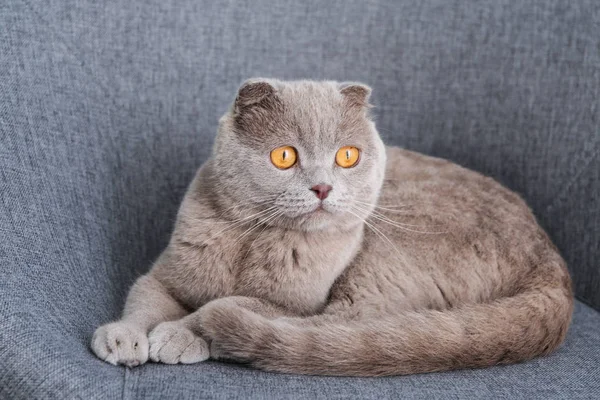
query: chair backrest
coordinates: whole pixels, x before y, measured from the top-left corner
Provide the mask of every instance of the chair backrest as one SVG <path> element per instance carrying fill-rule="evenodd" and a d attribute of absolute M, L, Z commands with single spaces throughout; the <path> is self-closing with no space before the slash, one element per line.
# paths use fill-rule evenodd
<path fill-rule="evenodd" d="M 118 2 L 88 0 L 76 6 L 47 6 L 30 1 L 0 14 L 0 147 L 2 212 L 0 216 L 3 268 L 18 269 L 37 264 L 48 285 L 68 278 L 97 292 L 96 302 L 117 301 L 107 288 L 123 294 L 135 275 L 146 269 L 167 241 L 178 203 L 197 166 L 208 156 L 219 116 L 226 110 L 241 80 L 254 76 L 348 80 L 359 80 L 372 84 L 378 126 L 387 142 L 449 159 L 492 176 L 523 195 L 568 261 L 579 297 L 600 309 L 600 111 L 600 48 L 598 30 L 600 7 L 595 0 L 483 0 L 478 2 L 437 0 L 309 1 L 256 1 L 241 3 L 162 0 Z"/>

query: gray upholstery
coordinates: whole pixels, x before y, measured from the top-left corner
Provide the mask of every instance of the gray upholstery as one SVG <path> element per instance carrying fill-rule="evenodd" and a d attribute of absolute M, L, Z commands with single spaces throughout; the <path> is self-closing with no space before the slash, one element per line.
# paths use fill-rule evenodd
<path fill-rule="evenodd" d="M 249 398 L 368 397 L 437 398 L 600 398 L 600 313 L 578 302 L 567 342 L 555 355 L 518 365 L 479 370 L 380 379 L 328 378 L 270 374 L 214 362 L 188 366 L 147 365 L 131 370 L 110 366 L 94 358 L 87 347 L 94 327 L 117 317 L 130 283 L 147 268 L 167 242 L 179 201 L 196 168 L 209 154 L 218 118 L 226 109 L 240 81 L 250 76 L 301 77 L 364 81 L 373 85 L 378 125 L 387 142 L 450 159 L 490 175 L 523 195 L 567 259 L 579 298 L 600 309 L 600 159 L 600 41 L 600 4 L 594 0 L 485 0 L 477 2 L 436 0 L 299 2 L 164 0 L 36 2 L 32 0 L 7 0 L 0 3 L 0 398 Z"/>

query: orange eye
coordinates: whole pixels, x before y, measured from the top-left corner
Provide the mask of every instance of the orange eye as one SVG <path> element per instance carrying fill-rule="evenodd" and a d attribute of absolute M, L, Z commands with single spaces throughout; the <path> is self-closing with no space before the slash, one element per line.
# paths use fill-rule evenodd
<path fill-rule="evenodd" d="M 360 155 L 360 151 L 358 148 L 351 146 L 344 146 L 337 151 L 336 156 L 336 163 L 340 166 L 344 168 L 349 168 L 355 166 L 359 161 Z"/>
<path fill-rule="evenodd" d="M 270 155 L 271 161 L 277 168 L 282 169 L 287 169 L 291 167 L 296 163 L 297 157 L 297 152 L 293 147 L 289 146 L 282 146 L 271 151 Z"/>

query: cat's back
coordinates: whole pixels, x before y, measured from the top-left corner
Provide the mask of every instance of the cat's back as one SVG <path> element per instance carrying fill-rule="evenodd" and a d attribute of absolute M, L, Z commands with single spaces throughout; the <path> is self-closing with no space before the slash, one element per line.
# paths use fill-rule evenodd
<path fill-rule="evenodd" d="M 521 284 L 544 280 L 555 280 L 560 283 L 568 277 L 564 262 L 524 201 L 516 194 L 492 179 L 448 161 L 393 147 L 388 147 L 385 181 L 375 212 L 368 218 L 363 249 L 334 292 L 357 299 L 363 297 L 378 304 L 403 304 L 408 295 L 410 302 L 406 307 L 426 307 L 443 308 L 465 302 L 479 302 L 510 294 Z M 352 286 L 362 286 L 361 291 L 353 291 Z"/>
<path fill-rule="evenodd" d="M 524 232 L 537 231 L 539 228 L 533 215 L 529 208 L 519 195 L 509 190 L 493 179 L 443 159 L 437 158 L 395 147 L 387 147 L 387 162 L 384 182 L 379 202 L 379 212 L 394 215 L 408 225 L 415 225 L 413 230 L 427 232 L 441 232 L 448 228 L 453 232 L 487 233 L 496 232 L 502 236 L 515 229 Z"/>
<path fill-rule="evenodd" d="M 550 256 L 562 261 L 554 246 L 536 220 L 530 209 L 522 198 L 493 179 L 446 160 L 425 155 L 396 147 L 387 147 L 387 162 L 385 180 L 378 204 L 381 217 L 379 221 L 392 220 L 397 222 L 396 226 L 386 224 L 396 242 L 400 244 L 418 244 L 425 246 L 437 244 L 449 251 L 454 250 L 459 254 L 465 254 L 465 250 L 472 251 L 484 258 L 485 253 L 495 252 L 498 257 L 508 259 L 515 252 L 527 253 L 530 258 Z"/>

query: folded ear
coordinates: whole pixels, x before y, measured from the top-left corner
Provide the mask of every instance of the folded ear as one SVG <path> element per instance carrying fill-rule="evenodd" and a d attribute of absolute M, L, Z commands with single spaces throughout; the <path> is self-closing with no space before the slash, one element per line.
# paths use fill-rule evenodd
<path fill-rule="evenodd" d="M 235 102 L 234 110 L 235 114 L 240 114 L 245 110 L 253 106 L 266 105 L 269 99 L 273 98 L 275 94 L 275 88 L 269 83 L 264 80 L 258 79 L 252 79 L 243 83 L 238 92 Z"/>
<path fill-rule="evenodd" d="M 278 95 L 274 85 L 274 81 L 268 81 L 264 79 L 252 79 L 243 83 L 239 90 L 234 103 L 233 110 L 233 119 L 237 133 L 246 137 L 257 138 L 264 136 L 266 132 L 271 132 L 277 130 L 272 126 L 280 119 L 280 115 L 282 110 L 282 103 Z"/>
<path fill-rule="evenodd" d="M 342 94 L 349 105 L 357 107 L 369 107 L 371 106 L 368 102 L 372 91 L 370 87 L 364 84 L 355 82 L 344 82 L 339 84 L 340 93 Z"/>

